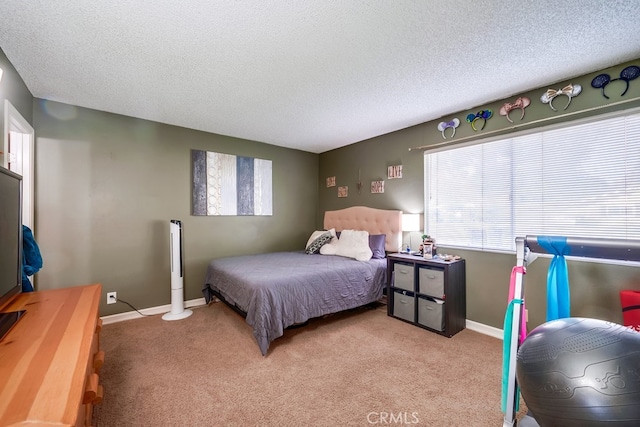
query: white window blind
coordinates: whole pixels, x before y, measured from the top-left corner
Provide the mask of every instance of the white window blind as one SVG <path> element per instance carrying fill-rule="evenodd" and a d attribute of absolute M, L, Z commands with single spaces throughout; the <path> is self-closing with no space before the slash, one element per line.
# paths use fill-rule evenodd
<path fill-rule="evenodd" d="M 628 115 L 588 122 L 484 143 L 425 154 L 425 175 L 427 232 L 441 245 L 475 248 L 486 250 L 515 250 L 515 236 L 538 235 L 640 239 L 640 112 Z"/>

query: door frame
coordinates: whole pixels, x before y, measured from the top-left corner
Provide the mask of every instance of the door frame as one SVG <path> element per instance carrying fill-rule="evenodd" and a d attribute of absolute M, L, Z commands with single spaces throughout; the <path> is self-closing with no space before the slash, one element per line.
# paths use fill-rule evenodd
<path fill-rule="evenodd" d="M 5 99 L 4 106 L 4 147 L 3 166 L 8 169 L 19 174 L 23 177 L 23 224 L 29 227 L 35 235 L 35 220 L 34 216 L 35 208 L 35 201 L 34 186 L 35 178 L 34 150 L 35 133 L 33 128 L 10 102 L 8 99 Z M 11 141 L 11 135 L 15 135 Z"/>

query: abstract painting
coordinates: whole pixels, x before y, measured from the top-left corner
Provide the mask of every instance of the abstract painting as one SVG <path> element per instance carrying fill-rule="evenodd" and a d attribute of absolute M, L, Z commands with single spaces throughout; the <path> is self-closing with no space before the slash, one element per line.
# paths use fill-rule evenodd
<path fill-rule="evenodd" d="M 192 150 L 193 205 L 192 214 L 198 216 L 232 215 L 243 216 L 269 216 L 273 214 L 272 193 L 272 161 L 260 159 L 199 150 Z"/>

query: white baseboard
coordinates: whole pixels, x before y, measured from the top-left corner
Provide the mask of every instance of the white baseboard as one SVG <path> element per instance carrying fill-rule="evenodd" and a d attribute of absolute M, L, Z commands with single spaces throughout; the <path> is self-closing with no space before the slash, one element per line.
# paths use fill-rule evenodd
<path fill-rule="evenodd" d="M 130 311 L 113 315 L 105 316 L 101 317 L 104 325 L 144 317 L 141 315 L 154 315 L 166 313 L 171 311 L 171 304 L 154 307 L 138 310 L 141 312 L 134 311 Z M 502 340 L 503 338 L 503 330 L 477 322 L 466 319 L 466 328 Z M 185 308 L 197 307 L 206 305 L 205 298 L 199 298 L 197 299 L 185 301 Z"/>
<path fill-rule="evenodd" d="M 138 310 L 141 312 L 132 311 L 101 317 L 104 325 L 144 317 L 141 315 L 154 315 L 166 313 L 171 311 L 171 304 L 154 307 Z M 197 307 L 206 305 L 204 297 L 196 299 L 185 301 L 185 308 Z"/>
<path fill-rule="evenodd" d="M 466 328 L 477 332 L 497 338 L 503 341 L 504 334 L 503 330 L 490 326 L 473 321 L 466 319 Z"/>

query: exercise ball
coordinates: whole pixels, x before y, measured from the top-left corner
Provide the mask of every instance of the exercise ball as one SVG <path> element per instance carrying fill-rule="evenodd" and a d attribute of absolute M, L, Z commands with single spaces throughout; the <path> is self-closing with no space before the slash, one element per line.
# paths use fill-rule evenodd
<path fill-rule="evenodd" d="M 531 331 L 520 347 L 517 354 L 516 373 L 522 396 L 531 414 L 541 427 L 640 426 L 640 333 L 624 326 L 601 320 L 585 318 L 566 318 L 547 322 Z"/>

